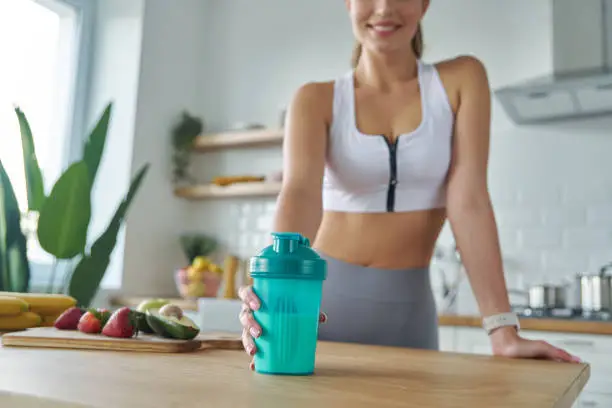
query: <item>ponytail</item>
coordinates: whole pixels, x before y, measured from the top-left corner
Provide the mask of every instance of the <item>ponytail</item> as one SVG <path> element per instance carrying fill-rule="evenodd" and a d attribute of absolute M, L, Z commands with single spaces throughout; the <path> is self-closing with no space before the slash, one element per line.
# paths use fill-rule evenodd
<path fill-rule="evenodd" d="M 420 59 L 422 57 L 424 48 L 424 44 L 422 28 L 421 24 L 419 23 L 417 27 L 417 30 L 414 37 L 413 38 L 411 43 L 413 51 L 415 54 L 417 59 Z"/>
<path fill-rule="evenodd" d="M 360 44 L 357 40 L 354 46 L 351 61 L 351 65 L 354 70 L 357 66 L 362 53 L 362 47 L 361 42 Z"/>
<path fill-rule="evenodd" d="M 424 48 L 424 44 L 421 24 L 419 23 L 417 27 L 417 30 L 413 38 L 411 43 L 412 49 L 418 59 L 422 58 Z M 362 53 L 362 46 L 358 41 L 354 47 L 351 60 L 351 65 L 354 69 L 357 65 Z"/>

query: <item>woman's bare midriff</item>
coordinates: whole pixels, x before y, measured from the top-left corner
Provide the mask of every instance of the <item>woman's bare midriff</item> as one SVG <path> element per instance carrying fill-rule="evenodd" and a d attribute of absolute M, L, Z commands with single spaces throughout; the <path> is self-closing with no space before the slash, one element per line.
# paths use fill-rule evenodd
<path fill-rule="evenodd" d="M 421 268 L 429 266 L 436 241 L 446 218 L 446 213 L 444 209 L 429 210 L 400 213 L 378 213 L 374 214 L 333 212 L 325 212 L 312 247 L 324 254 L 342 261 L 369 267 L 388 269 Z"/>

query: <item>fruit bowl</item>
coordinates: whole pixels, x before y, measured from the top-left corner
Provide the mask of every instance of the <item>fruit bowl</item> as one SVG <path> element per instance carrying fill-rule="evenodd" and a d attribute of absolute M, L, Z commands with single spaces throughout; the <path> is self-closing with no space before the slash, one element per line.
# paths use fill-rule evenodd
<path fill-rule="evenodd" d="M 207 257 L 196 257 L 191 265 L 186 266 L 180 269 L 175 272 L 175 282 L 178 290 L 182 298 L 192 300 L 204 297 L 217 297 L 222 281 L 223 272 L 221 267 L 214 263 Z"/>

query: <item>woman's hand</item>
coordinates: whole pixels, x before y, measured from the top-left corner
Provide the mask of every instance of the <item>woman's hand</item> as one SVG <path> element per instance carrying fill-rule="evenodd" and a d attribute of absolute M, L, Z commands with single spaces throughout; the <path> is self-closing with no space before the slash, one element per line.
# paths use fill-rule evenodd
<path fill-rule="evenodd" d="M 260 326 L 253 317 L 253 312 L 259 309 L 260 305 L 260 301 L 253 291 L 251 286 L 244 286 L 239 289 L 239 297 L 242 301 L 242 309 L 238 316 L 243 327 L 242 340 L 243 346 L 246 352 L 252 357 L 256 352 L 255 344 L 253 338 L 259 337 L 263 331 Z M 319 319 L 319 323 L 324 323 L 328 319 L 324 313 L 320 313 Z M 252 360 L 250 364 L 250 369 L 254 370 L 254 363 Z"/>
<path fill-rule="evenodd" d="M 567 351 L 556 347 L 544 341 L 538 340 L 529 340 L 520 337 L 514 328 L 507 327 L 498 329 L 491 334 L 491 338 L 493 353 L 495 355 L 514 358 L 523 358 L 544 359 L 572 363 L 582 363 L 581 359 L 568 353 Z"/>

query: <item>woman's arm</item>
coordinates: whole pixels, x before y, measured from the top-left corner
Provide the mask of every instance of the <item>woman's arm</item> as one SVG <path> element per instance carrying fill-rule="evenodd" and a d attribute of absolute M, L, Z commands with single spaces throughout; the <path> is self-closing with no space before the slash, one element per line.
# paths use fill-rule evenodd
<path fill-rule="evenodd" d="M 297 91 L 289 108 L 286 117 L 285 136 L 283 147 L 283 177 L 282 188 L 278 198 L 273 227 L 274 232 L 297 232 L 307 237 L 310 241 L 314 242 L 322 217 L 322 181 L 324 173 L 328 126 L 327 121 L 329 102 L 326 93 L 325 84 L 310 83 L 303 86 Z"/>
<path fill-rule="evenodd" d="M 510 311 L 510 307 L 503 269 L 496 223 L 487 185 L 487 174 L 489 149 L 491 108 L 490 107 L 491 96 L 486 71 L 481 62 L 472 57 L 462 57 L 457 60 L 457 77 L 460 84 L 459 101 L 456 117 L 452 164 L 450 169 L 447 202 L 447 213 L 456 242 L 482 317 Z M 520 337 L 513 327 L 502 327 L 490 334 L 494 354 L 511 357 L 534 358 L 544 358 L 569 362 L 580 362 L 579 358 L 572 355 L 543 341 L 527 340 Z"/>
<path fill-rule="evenodd" d="M 458 76 L 460 82 L 459 101 L 456 117 L 452 164 L 450 169 L 447 201 L 448 215 L 456 241 L 481 313 L 485 316 L 511 311 L 503 271 L 495 219 L 487 187 L 487 176 L 490 130 L 490 92 L 487 75 L 484 67 L 477 59 L 470 57 L 462 57 L 457 60 Z"/>

